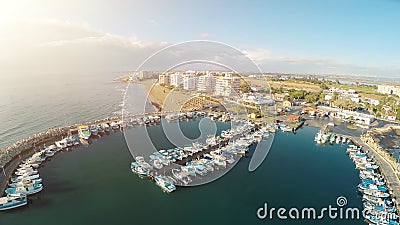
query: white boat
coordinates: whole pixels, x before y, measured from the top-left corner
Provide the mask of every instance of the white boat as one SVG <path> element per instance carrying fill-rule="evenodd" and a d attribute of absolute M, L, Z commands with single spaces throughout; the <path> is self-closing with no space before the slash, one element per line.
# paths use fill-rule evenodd
<path fill-rule="evenodd" d="M 164 176 L 156 176 L 155 179 L 157 185 L 161 187 L 164 191 L 169 192 L 169 193 L 175 191 L 176 189 L 176 188 L 172 181 L 166 177 Z"/>
<path fill-rule="evenodd" d="M 24 181 L 14 182 L 16 183 L 10 183 L 9 186 L 12 187 L 18 187 L 27 186 L 31 184 L 38 184 L 42 182 L 42 179 L 40 178 L 37 179 Z"/>
<path fill-rule="evenodd" d="M 6 194 L 17 194 L 32 195 L 39 192 L 43 190 L 43 186 L 40 182 L 39 184 L 32 184 L 27 186 L 19 187 L 15 187 L 7 188 L 5 191 Z"/>
<path fill-rule="evenodd" d="M 67 143 L 66 139 L 61 139 L 63 140 L 57 141 L 56 140 L 55 144 L 58 148 L 63 149 L 67 147 Z"/>
<path fill-rule="evenodd" d="M 96 125 L 98 132 L 99 133 L 104 133 L 104 130 L 102 124 L 98 124 Z"/>
<path fill-rule="evenodd" d="M 1 197 L 0 200 L 0 211 L 8 210 L 11 209 L 23 206 L 27 204 L 27 196 L 25 195 L 13 194 L 15 195 L 9 195 L 5 197 Z"/>
<path fill-rule="evenodd" d="M 92 135 L 97 136 L 98 134 L 97 126 L 93 124 L 91 125 L 90 126 L 90 131 Z"/>
<path fill-rule="evenodd" d="M 105 132 L 109 132 L 110 131 L 110 127 L 107 123 L 103 123 L 102 126 Z"/>
<path fill-rule="evenodd" d="M 82 126 L 78 126 L 78 134 L 81 139 L 88 140 L 90 137 L 91 133 L 88 126 L 84 125 L 80 125 Z"/>
<path fill-rule="evenodd" d="M 112 121 L 110 125 L 111 127 L 111 128 L 115 130 L 119 128 L 119 124 L 118 123 L 113 121 L 113 123 Z"/>

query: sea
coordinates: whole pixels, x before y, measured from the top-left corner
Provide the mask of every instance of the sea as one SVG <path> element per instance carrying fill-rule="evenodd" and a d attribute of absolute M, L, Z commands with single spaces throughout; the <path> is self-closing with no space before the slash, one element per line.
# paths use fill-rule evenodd
<path fill-rule="evenodd" d="M 324 208 L 333 207 L 338 209 L 355 208 L 362 210 L 362 196 L 356 191 L 359 181 L 358 172 L 346 153 L 346 145 L 316 145 L 313 140 L 318 128 L 305 126 L 295 133 L 276 133 L 272 146 L 264 162 L 253 172 L 247 171 L 254 147 L 250 149 L 248 157 L 241 158 L 234 168 L 222 177 L 210 183 L 193 187 L 180 187 L 173 193 L 165 193 L 152 181 L 146 178 L 141 178 L 131 172 L 130 167 L 133 158 L 127 146 L 124 134 L 119 130 L 92 140 L 90 145 L 76 147 L 71 150 L 58 153 L 39 169 L 40 174 L 43 179 L 44 190 L 30 198 L 28 206 L 10 211 L 0 212 L 0 224 L 10 225 L 31 224 L 49 225 L 112 224 L 230 224 L 365 224 L 361 215 L 360 219 L 342 218 L 331 219 L 327 213 L 320 219 L 281 219 L 275 214 L 269 214 L 265 219 L 260 219 L 256 212 L 267 205 L 268 212 L 272 208 L 296 209 L 313 208 L 319 213 Z M 80 122 L 110 116 L 118 112 L 126 84 L 114 81 L 106 76 L 100 76 L 96 79 L 83 77 L 67 77 L 59 84 L 56 79 L 21 81 L 10 79 L 8 85 L 1 82 L 0 109 L 1 120 L 0 135 L 1 145 L 5 146 L 19 139 L 51 127 Z M 161 125 L 153 125 L 145 129 L 158 149 L 173 147 L 163 134 Z M 181 121 L 180 127 L 186 137 L 195 138 L 200 135 L 199 125 L 200 119 Z M 146 95 L 145 87 L 135 83 L 133 89 L 142 103 Z M 217 132 L 229 128 L 229 124 L 217 122 Z M 345 205 L 338 207 L 337 199 L 346 200 Z M 137 143 L 141 142 L 141 135 L 137 134 Z M 140 128 L 130 128 L 133 133 Z M 40 84 L 32 86 L 33 81 Z"/>

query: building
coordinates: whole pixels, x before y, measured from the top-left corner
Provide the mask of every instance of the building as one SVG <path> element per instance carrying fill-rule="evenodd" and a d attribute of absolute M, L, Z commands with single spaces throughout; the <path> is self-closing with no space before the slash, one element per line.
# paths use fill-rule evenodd
<path fill-rule="evenodd" d="M 387 119 L 391 121 L 395 121 L 397 117 L 396 118 L 396 114 L 392 113 L 389 113 L 387 117 Z"/>
<path fill-rule="evenodd" d="M 370 104 L 371 105 L 372 105 L 376 106 L 380 104 L 380 101 L 376 99 L 369 98 L 365 98 L 364 101 Z"/>
<path fill-rule="evenodd" d="M 300 116 L 292 114 L 288 116 L 288 121 L 293 122 L 299 122 L 300 120 Z"/>
<path fill-rule="evenodd" d="M 205 75 L 203 75 L 198 77 L 197 82 L 197 90 L 201 92 L 206 92 L 210 93 L 210 92 L 214 91 L 216 83 L 216 80 L 213 75 L 209 74 Z"/>
<path fill-rule="evenodd" d="M 174 74 L 170 74 L 170 85 L 176 87 L 182 87 L 182 75 L 179 73 L 172 73 Z"/>
<path fill-rule="evenodd" d="M 143 71 L 139 71 L 138 74 L 138 79 L 140 80 L 149 79 L 153 77 L 153 72 L 151 71 L 147 71 L 141 70 Z"/>
<path fill-rule="evenodd" d="M 162 85 L 170 85 L 170 75 L 168 74 L 162 74 L 160 75 L 159 76 L 159 84 Z"/>
<path fill-rule="evenodd" d="M 249 105 L 253 105 L 259 107 L 267 105 L 267 106 L 271 106 L 275 104 L 275 102 L 272 98 L 271 96 L 265 96 L 258 94 L 250 95 L 252 94 L 245 94 L 242 96 L 242 100 L 245 104 Z M 240 102 L 240 100 L 237 101 Z"/>
<path fill-rule="evenodd" d="M 227 74 L 223 77 L 222 77 L 216 79 L 215 91 L 215 95 L 221 96 L 225 96 L 238 95 L 240 90 L 240 84 L 241 82 L 239 77 L 236 77 L 231 74 Z"/>
<path fill-rule="evenodd" d="M 188 90 L 195 90 L 196 88 L 197 83 L 197 79 L 196 75 L 194 71 L 187 71 L 183 74 L 182 79 L 183 85 L 183 89 Z"/>
<path fill-rule="evenodd" d="M 351 120 L 355 122 L 360 124 L 369 125 L 374 121 L 375 121 L 375 116 L 373 115 L 353 111 L 345 110 L 340 109 L 331 107 L 323 106 L 318 106 L 318 110 L 323 111 L 321 112 L 329 113 L 329 115 L 334 117 L 347 120 Z"/>
<path fill-rule="evenodd" d="M 400 96 L 400 86 L 386 85 L 378 85 L 378 90 L 377 88 L 378 93 L 393 95 L 397 95 Z"/>
<path fill-rule="evenodd" d="M 287 100 L 285 100 L 284 102 L 283 100 L 282 107 L 285 108 L 292 108 L 293 106 L 292 102 L 291 102 Z"/>

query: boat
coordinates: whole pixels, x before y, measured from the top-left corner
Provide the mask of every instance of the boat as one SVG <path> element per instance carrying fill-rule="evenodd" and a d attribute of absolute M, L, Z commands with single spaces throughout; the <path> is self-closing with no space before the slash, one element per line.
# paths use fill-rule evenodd
<path fill-rule="evenodd" d="M 163 166 L 162 161 L 159 159 L 154 159 L 152 165 L 153 163 L 154 168 L 159 169 L 161 169 Z"/>
<path fill-rule="evenodd" d="M 98 133 L 104 133 L 104 130 L 102 124 L 97 124 L 96 127 L 98 131 Z"/>
<path fill-rule="evenodd" d="M 54 142 L 56 143 L 54 144 L 58 147 L 56 148 L 63 149 L 67 147 L 67 143 L 66 139 L 63 139 L 59 141 Z"/>
<path fill-rule="evenodd" d="M 145 176 L 149 175 L 150 171 L 149 169 L 143 167 L 137 162 L 132 162 L 131 164 L 131 168 L 132 172 L 133 172 L 139 175 Z"/>
<path fill-rule="evenodd" d="M 91 125 L 90 126 L 90 131 L 92 135 L 97 136 L 98 134 L 97 126 L 93 124 Z"/>
<path fill-rule="evenodd" d="M 14 187 L 7 188 L 5 191 L 5 193 L 10 195 L 11 194 L 19 194 L 32 195 L 39 192 L 43 190 L 43 186 L 40 182 L 39 184 L 32 184 L 27 186 L 17 187 L 14 188 Z"/>
<path fill-rule="evenodd" d="M 341 139 L 340 136 L 337 136 L 336 140 L 336 144 L 340 144 Z"/>
<path fill-rule="evenodd" d="M 176 189 L 176 187 L 171 180 L 164 176 L 158 175 L 160 176 L 156 176 L 155 179 L 156 184 L 162 188 L 162 190 L 163 190 L 169 193 L 175 191 Z"/>
<path fill-rule="evenodd" d="M 27 195 L 15 194 L 14 195 L 10 195 L 3 197 L 0 198 L 0 211 L 8 210 L 11 209 L 23 206 L 27 204 Z"/>
<path fill-rule="evenodd" d="M 369 190 L 368 189 L 372 190 L 376 190 L 380 191 L 385 192 L 388 190 L 387 187 L 383 186 L 379 186 L 372 184 L 362 183 L 358 185 L 358 189 L 362 192 L 365 190 Z"/>
<path fill-rule="evenodd" d="M 27 186 L 31 184 L 38 184 L 42 182 L 42 179 L 40 178 L 32 180 L 21 181 L 13 183 L 10 183 L 9 186 L 12 187 L 16 187 Z"/>
<path fill-rule="evenodd" d="M 110 127 L 107 123 L 103 123 L 102 126 L 105 132 L 109 132 L 110 131 Z"/>
<path fill-rule="evenodd" d="M 113 121 L 113 123 L 112 121 L 110 125 L 113 130 L 117 130 L 119 128 L 119 124 L 117 122 Z"/>
<path fill-rule="evenodd" d="M 84 140 L 88 140 L 89 139 L 91 134 L 88 126 L 86 125 L 80 125 L 82 126 L 78 126 L 78 134 L 80 138 Z"/>
<path fill-rule="evenodd" d="M 169 114 L 171 115 L 166 115 L 165 118 L 167 121 L 174 121 L 179 119 L 179 115 L 175 114 Z"/>
<path fill-rule="evenodd" d="M 13 182 L 25 181 L 30 180 L 38 179 L 39 178 L 39 174 L 37 174 L 28 176 L 27 175 L 21 176 L 12 177 L 11 180 Z"/>
<path fill-rule="evenodd" d="M 372 190 L 366 189 L 367 190 L 363 190 L 363 193 L 367 195 L 379 198 L 388 198 L 390 195 L 387 193 L 380 191 L 376 190 Z"/>

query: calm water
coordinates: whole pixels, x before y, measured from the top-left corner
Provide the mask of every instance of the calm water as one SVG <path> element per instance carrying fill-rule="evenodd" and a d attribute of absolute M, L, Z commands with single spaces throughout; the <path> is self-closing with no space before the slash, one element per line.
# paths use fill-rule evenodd
<path fill-rule="evenodd" d="M 323 147 L 315 144 L 313 138 L 318 129 L 306 127 L 295 134 L 277 133 L 272 149 L 263 164 L 254 173 L 249 173 L 247 169 L 250 158 L 242 158 L 235 168 L 219 180 L 202 186 L 181 188 L 170 194 L 163 193 L 159 187 L 149 180 L 140 178 L 130 171 L 130 163 L 132 159 L 121 132 L 117 132 L 95 140 L 89 147 L 79 147 L 70 152 L 61 152 L 48 162 L 40 170 L 45 189 L 37 195 L 33 196 L 31 204 L 27 207 L 12 211 L 0 213 L 0 224 L 67 224 L 195 224 L 333 224 L 365 224 L 362 220 L 343 221 L 301 221 L 259 220 L 256 216 L 256 210 L 266 202 L 271 207 L 326 207 L 330 204 L 336 207 L 336 198 L 343 195 L 347 198 L 349 206 L 361 208 L 361 197 L 357 193 L 356 187 L 359 181 L 358 174 L 352 162 L 345 152 L 345 146 L 337 145 Z M 160 134 L 161 126 L 152 126 L 149 131 L 157 147 L 162 148 L 169 147 L 169 143 Z M 183 122 L 182 129 L 187 136 L 195 137 L 200 134 L 197 128 L 198 121 Z M 219 130 L 227 127 L 227 124 L 219 124 Z"/>

